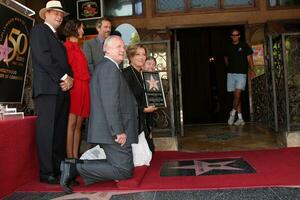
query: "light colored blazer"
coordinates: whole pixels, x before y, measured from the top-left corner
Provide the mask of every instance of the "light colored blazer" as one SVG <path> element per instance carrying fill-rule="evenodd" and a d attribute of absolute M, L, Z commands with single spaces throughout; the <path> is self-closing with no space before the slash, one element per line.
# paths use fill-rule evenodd
<path fill-rule="evenodd" d="M 104 56 L 103 49 L 103 45 L 100 41 L 98 37 L 95 38 L 84 42 L 83 47 L 83 51 L 87 59 L 88 63 L 88 67 L 90 74 L 91 75 L 92 75 L 95 68 L 100 62 L 103 58 Z"/>
<path fill-rule="evenodd" d="M 88 135 L 87 139 L 89 143 L 102 144 L 115 144 L 116 135 L 125 132 L 127 135 L 127 144 L 137 143 L 138 139 L 138 108 L 137 103 L 122 73 L 112 61 L 105 57 L 96 67 L 90 82 L 91 104 L 91 111 L 89 119 Z"/>

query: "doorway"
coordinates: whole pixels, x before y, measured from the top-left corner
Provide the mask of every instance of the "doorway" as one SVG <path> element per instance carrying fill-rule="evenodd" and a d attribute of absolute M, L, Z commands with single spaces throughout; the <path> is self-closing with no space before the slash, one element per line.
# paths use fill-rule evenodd
<path fill-rule="evenodd" d="M 245 33 L 244 26 L 233 26 L 207 27 L 195 28 L 177 29 L 176 32 L 177 40 L 180 44 L 180 49 L 182 93 L 183 121 L 185 125 L 194 124 L 227 123 L 227 119 L 232 106 L 233 97 L 231 93 L 227 93 L 227 73 L 223 55 L 225 45 L 230 42 L 229 33 L 232 28 L 238 28 L 241 32 L 241 40 L 245 40 Z M 242 93 L 242 108 L 243 116 L 246 121 L 249 120 L 249 101 L 248 86 L 246 86 L 246 90 Z"/>

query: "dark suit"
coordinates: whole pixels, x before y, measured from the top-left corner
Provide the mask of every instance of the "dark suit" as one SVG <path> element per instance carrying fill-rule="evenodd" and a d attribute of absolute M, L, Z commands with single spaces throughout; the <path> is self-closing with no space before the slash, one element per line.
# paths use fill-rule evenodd
<path fill-rule="evenodd" d="M 65 149 L 66 143 L 67 120 L 69 105 L 69 92 L 62 92 L 59 83 L 64 74 L 71 74 L 67 59 L 67 56 L 65 48 L 63 44 L 55 35 L 48 25 L 44 24 L 38 24 L 32 28 L 30 35 L 30 42 L 32 55 L 33 77 L 33 95 L 35 103 L 37 117 L 37 126 L 36 130 L 37 134 L 37 141 L 40 166 L 40 172 L 41 176 L 58 175 L 60 172 L 59 167 L 61 160 L 65 159 L 66 151 Z"/>
<path fill-rule="evenodd" d="M 103 58 L 104 57 L 103 48 L 103 44 L 97 36 L 95 39 L 93 39 L 86 41 L 83 45 L 83 51 L 87 59 L 88 63 L 88 68 L 91 75 L 92 75 L 95 69 L 95 68 L 100 62 Z"/>
<path fill-rule="evenodd" d="M 88 142 L 101 145 L 105 152 L 108 160 L 92 161 L 88 161 L 82 164 L 77 164 L 77 169 L 79 173 L 83 178 L 86 184 L 90 184 L 96 182 L 106 180 L 120 180 L 130 178 L 132 175 L 133 163 L 133 158 L 131 144 L 138 141 L 138 134 L 137 116 L 138 118 L 137 104 L 133 95 L 123 75 L 114 62 L 107 58 L 104 58 L 96 67 L 90 83 L 91 101 L 91 111 L 89 121 L 88 134 L 87 138 Z M 116 135 L 125 132 L 127 136 L 127 142 L 122 146 L 115 142 Z"/>

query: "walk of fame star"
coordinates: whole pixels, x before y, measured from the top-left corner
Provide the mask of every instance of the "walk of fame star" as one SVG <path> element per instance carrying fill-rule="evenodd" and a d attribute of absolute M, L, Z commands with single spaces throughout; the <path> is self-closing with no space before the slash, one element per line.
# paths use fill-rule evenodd
<path fill-rule="evenodd" d="M 170 167 L 170 168 L 177 169 L 194 169 L 195 171 L 196 176 L 203 174 L 212 170 L 243 170 L 245 169 L 228 166 L 227 165 L 235 162 L 235 160 L 231 161 L 216 162 L 214 163 L 206 162 L 204 161 L 194 160 L 194 165 L 190 165 L 174 167 Z"/>
<path fill-rule="evenodd" d="M 196 159 L 186 160 L 167 161 L 164 163 L 160 173 L 161 176 L 199 176 L 214 175 L 237 174 L 243 174 L 256 173 L 255 169 L 246 161 L 242 158 L 230 158 L 232 159 L 226 158 L 228 159 L 218 159 L 200 160 Z"/>
<path fill-rule="evenodd" d="M 149 90 L 159 91 L 159 86 L 158 85 L 159 81 L 154 79 L 152 75 L 151 75 L 149 80 L 146 80 L 146 81 L 149 85 Z"/>
<path fill-rule="evenodd" d="M 8 47 L 7 37 L 6 36 L 4 43 L 1 45 L 0 43 L 0 61 L 1 61 L 3 60 L 5 63 L 8 58 L 9 53 L 13 50 L 12 48 Z"/>

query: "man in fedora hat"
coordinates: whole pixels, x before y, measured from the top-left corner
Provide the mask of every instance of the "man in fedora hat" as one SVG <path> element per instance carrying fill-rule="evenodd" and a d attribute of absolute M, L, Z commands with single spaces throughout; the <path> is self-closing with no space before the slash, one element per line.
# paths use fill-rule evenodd
<path fill-rule="evenodd" d="M 39 15 L 44 21 L 44 23 L 35 25 L 32 29 L 30 35 L 30 42 L 32 55 L 33 77 L 33 95 L 37 117 L 36 129 L 38 153 L 40 166 L 40 181 L 50 184 L 59 184 L 60 168 L 59 170 L 60 162 L 65 158 L 66 152 L 66 138 L 67 120 L 69 105 L 69 89 L 73 86 L 73 81 L 68 63 L 66 51 L 64 45 L 58 38 L 56 34 L 56 30 L 62 23 L 64 16 L 69 15 L 63 9 L 60 1 L 49 1 L 46 6 L 39 11 Z"/>

